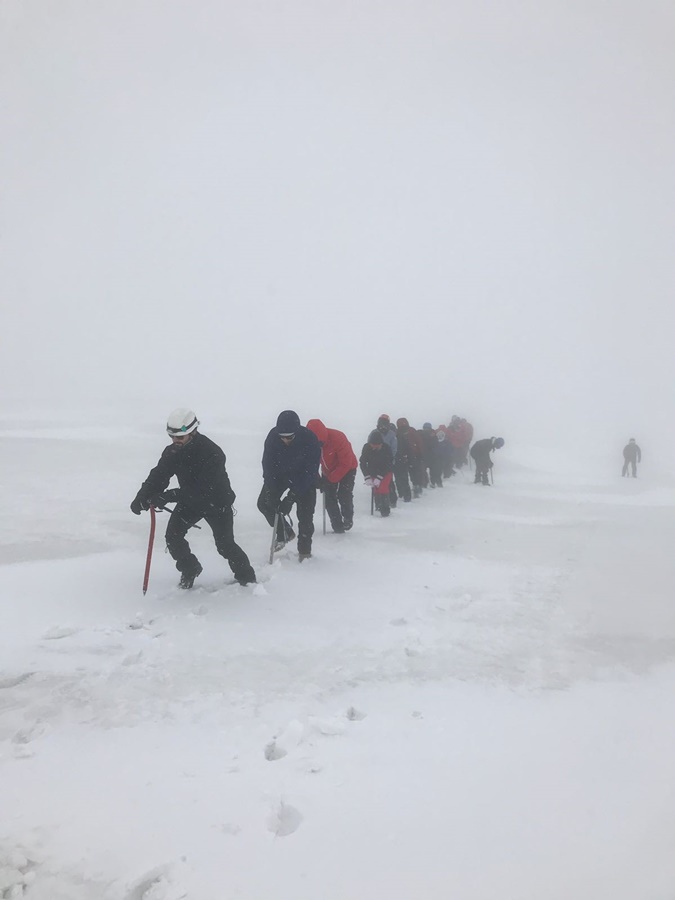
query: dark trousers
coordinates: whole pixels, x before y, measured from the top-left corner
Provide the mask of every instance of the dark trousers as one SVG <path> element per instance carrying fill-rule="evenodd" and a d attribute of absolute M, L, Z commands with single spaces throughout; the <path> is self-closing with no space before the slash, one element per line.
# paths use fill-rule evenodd
<path fill-rule="evenodd" d="M 637 465 L 635 459 L 626 459 L 623 468 L 622 472 L 622 476 L 627 476 L 629 471 L 629 465 L 632 470 L 632 476 L 636 478 L 637 470 Z"/>
<path fill-rule="evenodd" d="M 403 498 L 404 502 L 409 502 L 411 499 L 411 489 L 409 477 L 409 468 L 407 459 L 397 459 L 394 466 L 394 473 L 398 495 Z"/>
<path fill-rule="evenodd" d="M 458 450 L 451 444 L 443 463 L 443 476 L 448 478 L 455 474 L 454 466 L 459 464 Z"/>
<path fill-rule="evenodd" d="M 352 469 L 340 481 L 326 484 L 323 490 L 325 499 L 326 511 L 329 517 L 333 530 L 343 530 L 345 524 L 352 524 L 354 515 L 353 495 L 356 473 L 357 469 Z"/>
<path fill-rule="evenodd" d="M 436 486 L 441 487 L 443 486 L 442 470 L 442 460 L 436 459 L 430 462 L 428 466 L 429 481 L 432 487 Z"/>
<path fill-rule="evenodd" d="M 424 483 L 428 481 L 425 468 L 421 458 L 417 458 L 411 462 L 409 467 L 410 471 L 410 477 L 414 488 L 420 490 L 427 485 Z"/>
<path fill-rule="evenodd" d="M 248 557 L 241 547 L 234 541 L 233 522 L 233 512 L 231 506 L 218 510 L 213 510 L 206 514 L 187 509 L 179 503 L 172 512 L 166 529 L 166 543 L 168 551 L 176 563 L 176 568 L 182 573 L 191 573 L 197 570 L 200 562 L 193 553 L 185 536 L 189 528 L 203 518 L 212 530 L 217 552 L 227 560 L 236 580 L 250 582 L 255 580 L 255 574 Z"/>
<path fill-rule="evenodd" d="M 298 525 L 298 553 L 306 554 L 311 552 L 312 538 L 314 531 L 313 517 L 316 504 L 317 489 L 313 487 L 297 498 L 295 502 Z M 270 526 L 274 526 L 275 515 L 281 494 L 286 490 L 277 491 L 263 486 L 257 502 L 258 509 L 264 515 Z M 277 540 L 283 542 L 285 539 L 283 519 L 280 515 L 277 528 Z"/>
<path fill-rule="evenodd" d="M 488 458 L 484 458 L 476 459 L 475 462 L 476 466 L 474 483 L 478 483 L 489 484 L 489 472 L 493 465 L 492 461 Z"/>

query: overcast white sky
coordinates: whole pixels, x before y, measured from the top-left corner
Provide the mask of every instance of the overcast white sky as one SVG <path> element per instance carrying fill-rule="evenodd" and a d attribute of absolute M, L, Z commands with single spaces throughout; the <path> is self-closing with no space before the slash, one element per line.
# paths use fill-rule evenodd
<path fill-rule="evenodd" d="M 673 437 L 674 380 L 675 7 L 670 0 L 492 0 L 306 0 L 3 0 L 0 6 L 2 351 L 0 363 L 6 403 L 83 405 L 94 397 L 111 406 L 132 397 L 161 420 L 174 405 L 220 406 L 225 414 L 254 416 L 265 430 L 284 406 L 340 424 L 363 410 L 437 423 L 455 412 L 475 419 L 487 433 L 541 433 L 542 440 L 601 434 L 621 443 L 634 433 L 643 443 Z"/>

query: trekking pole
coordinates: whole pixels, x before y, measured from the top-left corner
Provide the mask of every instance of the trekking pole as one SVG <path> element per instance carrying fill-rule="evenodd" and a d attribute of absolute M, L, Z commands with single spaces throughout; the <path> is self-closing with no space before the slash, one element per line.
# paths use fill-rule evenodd
<path fill-rule="evenodd" d="M 143 594 L 145 595 L 147 590 L 149 579 L 150 569 L 153 549 L 156 523 L 156 515 L 154 506 L 150 506 L 149 510 L 151 518 L 151 523 L 149 540 L 147 553 L 145 570 L 143 584 Z"/>
<path fill-rule="evenodd" d="M 326 501 L 325 488 L 322 492 L 322 501 L 323 523 L 323 535 L 327 534 L 326 533 Z"/>
<path fill-rule="evenodd" d="M 374 515 L 375 499 L 375 488 L 371 488 L 371 516 Z"/>
<path fill-rule="evenodd" d="M 275 513 L 270 551 L 269 560 L 270 566 L 273 562 L 277 532 L 278 523 L 280 514 L 278 510 Z"/>
<path fill-rule="evenodd" d="M 494 483 L 493 470 L 494 469 L 490 468 L 490 478 L 492 486 Z"/>

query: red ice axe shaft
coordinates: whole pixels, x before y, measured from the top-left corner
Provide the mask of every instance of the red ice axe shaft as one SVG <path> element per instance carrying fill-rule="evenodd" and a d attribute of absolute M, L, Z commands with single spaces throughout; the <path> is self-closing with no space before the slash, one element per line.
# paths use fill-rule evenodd
<path fill-rule="evenodd" d="M 147 553 L 145 570 L 143 584 L 143 594 L 145 595 L 147 590 L 149 579 L 152 556 L 154 541 L 156 521 L 156 514 L 154 506 L 150 506 L 149 510 L 151 518 L 151 523 L 149 540 Z"/>

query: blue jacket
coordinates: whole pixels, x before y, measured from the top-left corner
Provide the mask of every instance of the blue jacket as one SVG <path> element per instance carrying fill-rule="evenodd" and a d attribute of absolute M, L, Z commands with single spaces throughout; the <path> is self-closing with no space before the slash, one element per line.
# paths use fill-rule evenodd
<path fill-rule="evenodd" d="M 321 447 L 315 434 L 306 427 L 301 426 L 299 418 L 294 411 L 288 410 L 279 415 L 276 426 L 270 430 L 265 441 L 262 462 L 264 483 L 266 488 L 280 494 L 289 489 L 298 497 L 317 485 L 321 455 Z M 294 433 L 294 438 L 290 443 L 286 443 L 279 437 L 281 433 Z"/>

